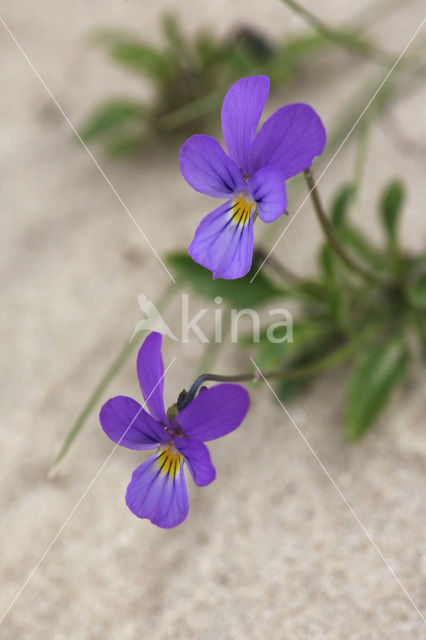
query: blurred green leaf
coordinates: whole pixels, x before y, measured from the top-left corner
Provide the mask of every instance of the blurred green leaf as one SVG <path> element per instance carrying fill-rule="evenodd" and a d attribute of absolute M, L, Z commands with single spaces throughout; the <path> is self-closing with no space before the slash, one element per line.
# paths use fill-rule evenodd
<path fill-rule="evenodd" d="M 290 334 L 285 326 L 274 328 L 274 334 L 275 339 L 284 341 L 278 343 L 271 342 L 266 330 L 261 330 L 260 341 L 256 346 L 256 361 L 259 367 L 263 370 L 273 370 L 284 365 L 289 359 L 294 357 L 297 353 L 301 354 L 304 350 L 308 349 L 311 344 L 318 341 L 324 330 L 317 322 L 308 320 L 293 321 L 292 334 Z M 251 334 L 244 342 L 253 346 L 253 338 Z"/>
<path fill-rule="evenodd" d="M 387 342 L 372 347 L 360 354 L 349 379 L 347 394 L 347 404 L 345 424 L 345 431 L 348 438 L 354 440 L 361 436 L 385 406 L 395 386 L 404 377 L 409 357 L 409 353 L 406 346 L 402 340 L 393 338 Z"/>
<path fill-rule="evenodd" d="M 324 286 L 324 290 L 322 298 L 323 304 L 329 317 L 329 323 L 344 329 L 353 322 L 349 311 L 347 298 L 349 294 L 346 274 L 342 266 L 340 259 L 335 253 L 334 249 L 327 243 L 321 247 L 319 255 L 319 262 L 323 276 Z"/>
<path fill-rule="evenodd" d="M 168 41 L 174 50 L 179 54 L 186 49 L 186 41 L 184 36 L 180 28 L 179 22 L 177 16 L 174 14 L 167 13 L 163 15 L 162 22 L 163 31 Z"/>
<path fill-rule="evenodd" d="M 320 305 L 323 309 L 327 294 L 327 288 L 324 283 L 318 279 L 317 280 L 311 279 L 305 279 L 291 286 L 290 292 L 291 296 L 305 303 L 311 303 L 315 305 Z"/>
<path fill-rule="evenodd" d="M 334 253 L 332 248 L 329 244 L 325 244 L 320 248 L 319 255 L 319 262 L 323 273 L 327 282 L 333 286 L 335 282 L 335 272 Z"/>
<path fill-rule="evenodd" d="M 361 258 L 369 263 L 374 268 L 378 269 L 383 268 L 384 262 L 383 253 L 369 241 L 365 235 L 350 224 L 346 224 L 341 228 L 336 229 L 336 234 L 338 238 L 345 247 L 348 248 Z"/>
<path fill-rule="evenodd" d="M 406 292 L 407 298 L 411 305 L 417 308 L 422 309 L 426 309 L 426 274 L 422 274 L 414 284 L 408 287 Z"/>
<path fill-rule="evenodd" d="M 414 317 L 414 321 L 416 329 L 422 352 L 423 359 L 426 363 L 426 313 L 422 312 L 418 312 Z"/>
<path fill-rule="evenodd" d="M 318 332 L 316 336 L 311 339 L 307 339 L 305 344 L 301 344 L 297 354 L 294 354 L 289 365 L 289 371 L 303 368 L 307 366 L 311 366 L 320 361 L 331 352 L 336 342 L 335 336 L 329 333 Z M 292 398 L 304 388 L 308 380 L 316 376 L 317 372 L 312 374 L 295 377 L 286 380 L 284 379 L 278 383 L 276 390 L 277 394 L 281 401 L 286 402 Z"/>
<path fill-rule="evenodd" d="M 250 272 L 242 278 L 235 280 L 213 279 L 211 272 L 193 261 L 186 253 L 176 253 L 167 256 L 166 262 L 173 272 L 176 278 L 180 283 L 190 285 L 197 294 L 212 300 L 218 295 L 237 308 L 254 308 L 276 297 L 288 295 L 288 291 L 277 286 L 265 276 L 264 270 L 259 272 L 251 285 L 250 280 L 256 272 L 258 267 L 257 263 L 254 261 Z"/>
<path fill-rule="evenodd" d="M 347 218 L 349 207 L 353 199 L 355 192 L 354 184 L 347 184 L 342 186 L 335 196 L 331 205 L 330 214 L 331 222 L 335 228 L 339 228 L 343 226 Z"/>
<path fill-rule="evenodd" d="M 97 137 L 135 121 L 142 121 L 146 114 L 146 110 L 143 105 L 125 100 L 115 100 L 107 103 L 100 107 L 92 116 L 81 133 L 82 137 L 86 141 Z"/>
<path fill-rule="evenodd" d="M 108 31 L 103 31 L 96 34 L 95 40 L 98 42 L 107 46 L 111 58 L 120 64 L 140 74 L 148 75 L 156 80 L 164 80 L 168 78 L 170 74 L 170 64 L 167 56 L 161 53 L 151 46 L 134 38 L 130 34 Z"/>
<path fill-rule="evenodd" d="M 115 157 L 126 155 L 130 155 L 139 153 L 152 141 L 148 135 L 138 134 L 135 133 L 123 136 L 111 137 L 106 144 L 106 151 L 110 156 Z"/>
<path fill-rule="evenodd" d="M 396 242 L 397 226 L 404 197 L 404 192 L 402 183 L 398 179 L 390 182 L 383 192 L 380 203 L 380 211 L 382 223 L 386 232 L 390 244 L 394 246 Z"/>

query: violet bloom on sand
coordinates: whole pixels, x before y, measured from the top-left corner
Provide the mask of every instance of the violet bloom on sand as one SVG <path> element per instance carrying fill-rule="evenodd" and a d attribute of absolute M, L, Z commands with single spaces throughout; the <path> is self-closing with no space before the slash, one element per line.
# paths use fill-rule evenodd
<path fill-rule="evenodd" d="M 185 142 L 180 153 L 180 167 L 185 180 L 196 190 L 209 196 L 229 199 L 205 217 L 198 226 L 188 252 L 195 261 L 213 272 L 213 278 L 235 279 L 244 276 L 250 269 L 253 252 L 253 222 L 256 214 L 266 223 L 274 221 L 285 212 L 287 199 L 285 181 L 310 166 L 314 158 L 322 153 L 326 138 L 325 129 L 318 115 L 309 105 L 301 103 L 290 104 L 279 109 L 265 122 L 256 135 L 256 131 L 269 91 L 269 78 L 265 76 L 252 76 L 241 79 L 231 86 L 224 99 L 222 107 L 222 127 L 227 155 L 216 140 L 207 135 L 194 135 Z"/>
<path fill-rule="evenodd" d="M 134 472 L 126 494 L 127 507 L 138 517 L 146 518 L 159 527 L 171 528 L 181 523 L 187 516 L 189 507 L 184 468 L 185 462 L 195 483 L 199 486 L 204 486 L 214 481 L 216 473 L 211 461 L 209 452 L 204 442 L 224 436 L 238 427 L 246 415 L 249 405 L 248 391 L 239 385 L 224 383 L 203 391 L 178 413 L 174 410 L 165 411 L 163 400 L 163 379 L 164 371 L 161 353 L 162 334 L 153 332 L 148 335 L 140 349 L 137 360 L 137 371 L 141 388 L 149 414 L 144 410 L 141 405 L 130 397 L 118 396 L 111 399 L 104 404 L 100 412 L 100 420 L 102 428 L 112 441 L 128 448 L 137 450 L 156 449 L 155 453 L 138 467 Z"/>

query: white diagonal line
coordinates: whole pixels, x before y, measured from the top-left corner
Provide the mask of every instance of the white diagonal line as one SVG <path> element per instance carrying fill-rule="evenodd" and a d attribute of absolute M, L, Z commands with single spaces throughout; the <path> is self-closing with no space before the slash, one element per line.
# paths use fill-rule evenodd
<path fill-rule="evenodd" d="M 22 47 L 2 17 L 0 15 L 0 21 L 3 26 L 42 85 L 68 124 L 79 141 L 90 157 L 92 161 L 106 182 L 116 198 L 122 206 L 141 234 L 146 242 L 169 276 L 174 283 L 176 282 L 174 278 L 166 266 L 164 262 L 133 215 L 100 165 L 93 154 L 83 140 L 73 124 L 59 103 Z"/>
<path fill-rule="evenodd" d="M 128 426 L 118 442 L 115 445 L 110 453 L 100 467 L 79 499 L 56 534 L 39 560 L 9 605 L 0 618 L 0 626 L 7 615 L 46 557 L 56 542 L 80 505 L 104 469 L 132 425 L 162 380 L 169 369 L 176 359 L 174 356 L 151 392 L 144 402 L 141 407 Z"/>
<path fill-rule="evenodd" d="M 379 85 L 362 111 L 330 160 L 316 181 L 316 184 L 318 184 L 337 156 L 372 103 L 400 61 L 420 31 L 426 21 L 426 17 L 425 17 L 413 34 L 398 57 L 394 62 Z M 250 281 L 250 285 L 252 283 L 264 265 L 293 222 L 312 193 L 312 188 L 303 200 L 293 216 L 274 244 Z"/>
<path fill-rule="evenodd" d="M 250 355 L 250 360 L 257 370 L 258 374 L 264 381 L 272 393 L 306 445 L 337 492 L 368 539 L 375 550 L 399 585 L 408 600 L 417 612 L 426 625 L 426 620 L 423 614 L 413 600 L 405 587 L 384 555 L 346 498 L 308 441 L 305 436 L 281 401 L 264 375 L 252 357 Z"/>

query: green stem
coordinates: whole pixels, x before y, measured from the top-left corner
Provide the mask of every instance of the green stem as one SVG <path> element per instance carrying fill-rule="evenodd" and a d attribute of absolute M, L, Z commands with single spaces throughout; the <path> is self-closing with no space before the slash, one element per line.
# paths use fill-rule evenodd
<path fill-rule="evenodd" d="M 288 380 L 315 375 L 341 363 L 351 356 L 353 352 L 357 349 L 362 337 L 363 339 L 365 334 L 361 333 L 354 340 L 348 340 L 343 346 L 336 349 L 330 354 L 314 364 L 312 364 L 292 370 L 285 368 L 280 368 L 262 373 L 262 377 L 258 372 L 250 372 L 233 375 L 226 375 L 207 373 L 200 375 L 194 382 L 188 392 L 180 408 L 180 411 L 193 400 L 199 389 L 205 382 L 210 381 L 233 382 L 259 382 L 262 378 Z"/>
<path fill-rule="evenodd" d="M 329 27 L 326 23 L 322 21 L 316 16 L 294 0 L 281 0 L 284 4 L 297 14 L 320 35 L 352 52 L 374 59 L 386 65 L 391 61 L 391 56 L 385 51 L 373 45 L 364 39 L 354 34 L 345 33 L 340 30 Z"/>
<path fill-rule="evenodd" d="M 66 437 L 51 465 L 48 474 L 49 479 L 53 478 L 56 474 L 59 465 L 62 461 L 93 410 L 100 400 L 105 390 L 111 381 L 117 374 L 140 342 L 140 334 L 136 333 L 131 340 L 127 340 L 112 363 L 91 394 Z M 175 284 L 169 286 L 160 298 L 156 306 L 159 311 L 163 310 L 166 304 L 170 299 L 171 292 L 175 292 L 177 288 Z"/>
<path fill-rule="evenodd" d="M 309 190 L 313 205 L 321 226 L 333 250 L 350 269 L 356 272 L 364 278 L 374 283 L 385 284 L 389 284 L 389 282 L 376 274 L 360 263 L 349 254 L 346 251 L 340 243 L 334 232 L 333 228 L 323 208 L 311 168 L 307 168 L 304 172 L 305 177 Z"/>

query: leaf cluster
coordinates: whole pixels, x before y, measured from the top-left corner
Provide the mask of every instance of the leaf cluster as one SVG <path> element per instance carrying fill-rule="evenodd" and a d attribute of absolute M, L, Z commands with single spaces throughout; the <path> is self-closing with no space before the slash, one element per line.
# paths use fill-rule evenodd
<path fill-rule="evenodd" d="M 85 141 L 98 140 L 104 143 L 107 151 L 113 155 L 135 152 L 157 143 L 181 142 L 191 134 L 209 129 L 211 115 L 217 111 L 223 98 L 224 88 L 242 76 L 263 73 L 270 76 L 272 84 L 293 77 L 302 64 L 330 44 L 324 36 L 316 34 L 303 35 L 288 39 L 283 43 L 273 43 L 259 32 L 247 27 L 236 28 L 228 37 L 219 37 L 207 30 L 200 31 L 191 38 L 185 35 L 175 14 L 164 14 L 162 21 L 163 44 L 155 46 L 128 33 L 116 31 L 103 31 L 96 34 L 94 40 L 106 50 L 112 61 L 150 83 L 152 87 L 152 98 L 145 102 L 129 97 L 113 97 L 96 108 L 83 127 L 81 133 Z"/>
<path fill-rule="evenodd" d="M 411 336 L 414 330 L 426 361 L 426 254 L 408 255 L 400 247 L 398 230 L 405 191 L 400 181 L 394 180 L 385 187 L 379 201 L 378 212 L 384 239 L 381 247 L 374 244 L 368 236 L 368 229 L 364 231 L 354 224 L 349 214 L 354 201 L 355 189 L 352 184 L 344 185 L 335 196 L 330 209 L 330 221 L 342 246 L 378 276 L 376 280 L 363 279 L 349 270 L 327 242 L 320 246 L 318 253 L 318 276 L 307 279 L 292 279 L 282 285 L 274 275 L 272 257 L 250 283 L 260 264 L 256 254 L 251 272 L 239 281 L 212 280 L 211 273 L 192 261 L 186 254 L 173 254 L 168 257 L 168 264 L 179 281 L 190 287 L 199 295 L 210 300 L 220 295 L 231 308 L 257 308 L 276 300 L 297 302 L 298 313 L 293 323 L 293 339 L 274 344 L 268 338 L 266 325 L 262 331 L 259 344 L 252 344 L 252 337 L 242 340 L 244 348 L 248 347 L 262 370 L 277 379 L 276 390 L 280 398 L 286 401 L 305 388 L 307 383 L 323 372 L 346 363 L 342 371 L 348 378 L 343 384 L 346 405 L 344 413 L 345 432 L 348 439 L 355 439 L 362 435 L 385 407 L 396 387 L 406 378 L 411 354 Z M 280 337 L 279 330 L 275 330 L 274 337 Z"/>

